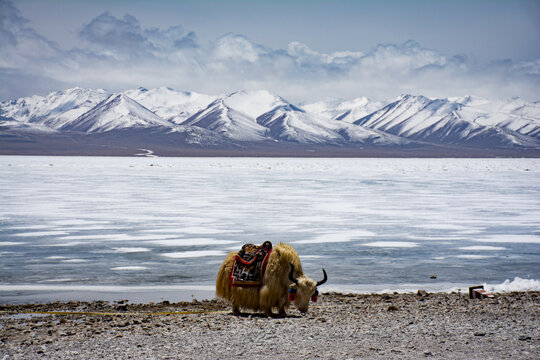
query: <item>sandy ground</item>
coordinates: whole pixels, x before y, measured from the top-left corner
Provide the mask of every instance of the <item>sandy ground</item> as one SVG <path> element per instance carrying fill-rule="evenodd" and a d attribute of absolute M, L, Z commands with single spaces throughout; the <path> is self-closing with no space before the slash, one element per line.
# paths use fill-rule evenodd
<path fill-rule="evenodd" d="M 292 307 L 287 318 L 268 318 L 260 314 L 247 313 L 234 317 L 228 304 L 219 300 L 197 301 L 178 303 L 141 304 L 96 302 L 62 302 L 46 304 L 3 305 L 0 320 L 0 360 L 15 359 L 171 359 L 294 359 L 298 358 L 347 359 L 466 359 L 540 359 L 540 292 L 498 293 L 495 299 L 469 300 L 465 293 L 367 295 L 323 294 L 304 316 Z M 27 314 L 31 311 L 51 311 L 114 312 L 122 315 L 82 314 L 65 315 Z M 155 312 L 177 312 L 181 311 L 210 311 L 205 313 L 159 314 Z"/>

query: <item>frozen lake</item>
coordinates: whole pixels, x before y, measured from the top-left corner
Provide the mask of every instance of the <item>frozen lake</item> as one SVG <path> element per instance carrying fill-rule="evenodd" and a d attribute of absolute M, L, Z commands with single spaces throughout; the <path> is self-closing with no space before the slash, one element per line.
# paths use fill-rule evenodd
<path fill-rule="evenodd" d="M 87 294 L 98 297 L 113 293 L 131 300 L 129 294 L 170 294 L 173 301 L 180 292 L 212 297 L 214 278 L 227 251 L 237 250 L 245 243 L 261 243 L 266 240 L 290 243 L 300 253 L 305 273 L 317 280 L 322 278 L 321 266 L 328 270 L 329 280 L 322 290 L 369 291 L 418 289 L 443 290 L 485 283 L 496 284 L 519 277 L 537 286 L 540 275 L 540 159 L 324 159 L 33 157 L 1 156 L 0 162 L 0 289 L 5 301 L 17 301 L 22 296 L 49 300 Z"/>

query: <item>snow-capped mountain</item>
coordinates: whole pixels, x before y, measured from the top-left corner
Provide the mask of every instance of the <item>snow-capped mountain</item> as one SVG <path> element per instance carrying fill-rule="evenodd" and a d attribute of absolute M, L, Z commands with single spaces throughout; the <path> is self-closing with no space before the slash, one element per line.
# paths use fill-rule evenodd
<path fill-rule="evenodd" d="M 264 90 L 260 90 L 258 91 L 241 91 L 235 92 L 227 96 L 223 99 L 226 106 L 239 112 L 253 119 L 257 118 L 261 115 L 277 107 L 290 104 L 286 100 L 276 95 Z"/>
<path fill-rule="evenodd" d="M 410 143 L 407 139 L 402 138 L 371 129 L 341 121 L 330 119 L 310 113 L 293 105 L 289 104 L 277 108 L 257 118 L 257 121 L 270 129 L 273 138 L 301 143 L 328 144 L 337 144 L 346 145 L 347 143 L 358 144 L 399 145 Z"/>
<path fill-rule="evenodd" d="M 227 138 L 242 141 L 256 141 L 275 140 L 298 143 L 311 144 L 376 143 L 383 144 L 390 143 L 399 144 L 407 143 L 407 139 L 401 139 L 395 136 L 348 123 L 331 119 L 306 111 L 267 91 L 240 91 L 218 99 L 208 106 L 181 124 L 199 127 L 217 132 Z"/>
<path fill-rule="evenodd" d="M 37 130 L 41 130 L 45 128 L 55 129 L 59 129 L 68 123 L 73 121 L 94 107 L 109 96 L 105 90 L 99 89 L 97 90 L 85 89 L 77 87 L 68 90 L 52 93 L 44 97 L 36 95 L 15 100 L 1 103 L 0 113 L 3 117 L 13 119 L 21 123 L 26 123 L 29 128 L 32 128 L 32 124 L 43 125 L 33 127 Z"/>
<path fill-rule="evenodd" d="M 166 87 L 162 87 L 148 90 L 141 87 L 137 89 L 128 90 L 123 93 L 145 107 L 164 119 L 176 124 L 180 124 L 200 110 L 205 108 L 217 98 L 216 96 L 207 95 L 194 92 L 177 91 Z"/>
<path fill-rule="evenodd" d="M 272 139 L 271 129 L 259 124 L 256 119 L 261 115 L 275 108 L 289 104 L 283 99 L 267 91 L 262 90 L 260 91 L 238 91 L 216 100 L 207 107 L 192 116 L 182 123 L 183 125 L 196 126 L 215 131 L 224 136 L 235 140 L 246 141 L 263 141 Z"/>
<path fill-rule="evenodd" d="M 257 122 L 269 130 L 269 135 L 274 139 L 304 143 L 339 143 L 343 139 L 337 132 L 330 128 L 326 122 L 331 120 L 324 119 L 308 114 L 303 110 L 291 104 L 282 105 L 258 117 Z"/>
<path fill-rule="evenodd" d="M 308 112 L 316 114 L 323 117 L 338 120 L 340 120 L 351 123 L 364 117 L 380 109 L 385 104 L 378 102 L 374 102 L 365 97 L 361 97 L 349 100 L 335 99 L 325 100 L 308 104 L 302 106 L 302 108 Z"/>
<path fill-rule="evenodd" d="M 59 129 L 63 131 L 74 131 L 90 133 L 97 133 L 128 128 L 145 128 L 156 127 L 173 128 L 172 124 L 164 120 L 140 104 L 123 94 L 113 94 L 90 110 L 75 120 L 65 124 Z"/>
<path fill-rule="evenodd" d="M 228 146 L 238 150 L 259 145 L 265 149 L 305 145 L 360 149 L 364 146 L 402 149 L 406 146 L 415 149 L 435 146 L 439 149 L 504 149 L 540 151 L 540 102 L 528 102 L 518 98 L 495 102 L 471 96 L 440 99 L 431 99 L 423 96 L 403 95 L 391 101 L 380 103 L 361 97 L 350 100 L 328 100 L 297 106 L 268 91 L 238 91 L 225 96 L 212 96 L 162 87 L 148 90 L 140 88 L 112 94 L 102 90 L 75 88 L 53 93 L 46 96 L 33 96 L 0 103 L 0 133 L 3 143 L 9 141 L 19 144 L 39 143 L 40 136 L 52 139 L 47 144 L 58 143 L 72 137 L 88 135 L 99 144 L 99 134 L 106 136 L 108 144 L 118 141 L 124 136 L 131 136 L 127 143 L 142 141 L 148 146 L 156 145 L 169 147 L 188 146 Z"/>
<path fill-rule="evenodd" d="M 496 127 L 515 132 L 540 139 L 540 102 L 536 102 L 530 103 L 518 98 L 512 99 L 506 102 L 492 102 L 485 99 L 477 98 L 468 97 L 457 100 L 466 105 L 462 110 L 460 114 L 462 118 L 480 125 Z"/>
<path fill-rule="evenodd" d="M 539 142 L 534 139 L 518 133 L 510 129 L 510 122 L 505 128 L 489 124 L 481 124 L 478 115 L 478 111 L 467 105 L 468 99 L 460 100 L 461 102 L 453 101 L 446 99 L 432 99 L 422 96 L 405 95 L 377 111 L 354 122 L 355 124 L 382 131 L 401 137 L 413 140 L 441 144 L 461 144 L 483 146 L 507 146 L 518 145 L 529 146 Z M 508 117 L 508 121 L 512 122 Z"/>
<path fill-rule="evenodd" d="M 226 137 L 237 140 L 244 141 L 261 141 L 266 140 L 267 129 L 256 122 L 255 119 L 231 108 L 226 105 L 226 99 L 221 98 L 216 100 L 206 108 L 200 111 L 183 122 L 182 125 L 194 126 L 214 131 Z"/>

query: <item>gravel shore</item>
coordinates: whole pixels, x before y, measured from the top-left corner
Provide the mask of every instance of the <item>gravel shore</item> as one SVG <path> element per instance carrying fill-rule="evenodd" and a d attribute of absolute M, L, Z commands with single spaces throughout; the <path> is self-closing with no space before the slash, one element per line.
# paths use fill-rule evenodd
<path fill-rule="evenodd" d="M 469 300 L 467 294 L 425 293 L 414 294 L 354 295 L 330 293 L 321 295 L 317 303 L 312 303 L 308 314 L 302 315 L 293 308 L 288 310 L 289 317 L 268 319 L 261 314 L 246 313 L 241 316 L 233 316 L 228 304 L 220 300 L 197 301 L 177 303 L 134 304 L 124 301 L 113 303 L 101 302 L 71 302 L 1 306 L 0 329 L 0 360 L 15 359 L 229 359 L 233 358 L 272 359 L 320 358 L 325 359 L 463 359 L 467 358 L 502 359 L 540 359 L 540 292 L 525 292 L 497 294 L 495 299 Z M 117 313 L 122 315 L 78 314 L 27 314 L 38 311 L 55 311 Z M 154 314 L 160 312 L 177 312 L 181 311 L 198 312 L 179 314 Z"/>

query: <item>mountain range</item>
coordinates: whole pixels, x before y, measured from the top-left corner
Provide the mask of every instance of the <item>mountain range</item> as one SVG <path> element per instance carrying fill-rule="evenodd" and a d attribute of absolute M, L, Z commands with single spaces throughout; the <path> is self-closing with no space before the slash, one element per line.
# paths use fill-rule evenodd
<path fill-rule="evenodd" d="M 0 103 L 0 154 L 106 155 L 129 155 L 140 154 L 142 149 L 158 155 L 173 156 L 445 156 L 540 156 L 540 102 L 529 102 L 516 98 L 505 101 L 494 101 L 473 97 L 435 99 L 407 94 L 385 102 L 374 102 L 365 97 L 348 100 L 334 99 L 296 105 L 268 91 L 240 91 L 221 96 L 214 96 L 190 92 L 178 91 L 164 87 L 152 89 L 139 88 L 117 93 L 77 87 L 43 96 L 32 96 Z"/>

